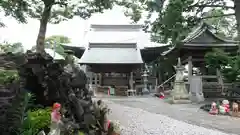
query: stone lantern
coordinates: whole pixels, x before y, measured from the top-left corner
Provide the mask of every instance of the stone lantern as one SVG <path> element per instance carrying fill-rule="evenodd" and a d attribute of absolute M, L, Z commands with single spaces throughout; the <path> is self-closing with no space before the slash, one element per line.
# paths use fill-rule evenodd
<path fill-rule="evenodd" d="M 172 102 L 175 103 L 190 103 L 188 91 L 187 91 L 184 80 L 184 70 L 185 70 L 184 66 L 182 66 L 180 58 L 178 58 L 178 63 L 176 67 L 175 66 L 176 72 L 176 76 L 175 78 L 173 90 L 171 92 Z"/>
<path fill-rule="evenodd" d="M 143 87 L 142 93 L 145 94 L 149 94 L 149 91 L 147 87 L 148 81 L 148 74 L 146 70 L 143 72 L 142 78 L 143 76 L 144 89 Z"/>

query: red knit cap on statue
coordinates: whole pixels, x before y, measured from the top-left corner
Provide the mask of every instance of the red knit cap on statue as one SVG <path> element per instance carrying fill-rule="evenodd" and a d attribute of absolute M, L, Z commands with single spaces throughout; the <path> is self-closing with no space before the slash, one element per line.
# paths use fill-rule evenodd
<path fill-rule="evenodd" d="M 59 103 L 54 103 L 53 106 L 53 110 L 60 108 L 61 108 L 61 104 Z"/>

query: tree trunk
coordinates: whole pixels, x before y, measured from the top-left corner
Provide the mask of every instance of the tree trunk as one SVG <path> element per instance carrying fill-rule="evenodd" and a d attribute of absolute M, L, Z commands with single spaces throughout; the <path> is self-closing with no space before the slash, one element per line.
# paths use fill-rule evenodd
<path fill-rule="evenodd" d="M 234 0 L 235 14 L 236 19 L 237 23 L 237 30 L 238 36 L 237 37 L 237 41 L 240 41 L 240 1 L 238 0 Z M 240 45 L 239 43 L 239 46 L 238 55 L 240 51 Z"/>
<path fill-rule="evenodd" d="M 50 17 L 52 5 L 45 5 L 44 10 L 42 14 L 42 17 L 40 21 L 40 26 L 38 35 L 36 43 L 36 50 L 37 52 L 42 54 L 45 53 L 44 48 L 44 44 L 45 38 L 47 27 L 48 21 Z"/>

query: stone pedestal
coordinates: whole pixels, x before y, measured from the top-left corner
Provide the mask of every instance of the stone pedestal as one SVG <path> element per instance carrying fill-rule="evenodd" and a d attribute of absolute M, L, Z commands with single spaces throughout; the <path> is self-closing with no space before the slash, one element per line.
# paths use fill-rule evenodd
<path fill-rule="evenodd" d="M 187 103 L 191 103 L 191 101 L 189 99 L 189 95 L 186 89 L 186 87 L 184 81 L 178 81 L 174 82 L 174 87 L 172 91 L 171 92 L 171 96 L 172 100 L 171 98 L 172 103 L 177 104 L 177 103 L 182 104 Z"/>
<path fill-rule="evenodd" d="M 174 103 L 178 103 L 182 104 L 187 103 L 191 103 L 191 101 L 189 99 L 189 95 L 184 82 L 184 77 L 183 73 L 185 69 L 181 64 L 180 58 L 178 58 L 178 65 L 174 68 L 176 68 L 176 76 L 175 78 L 173 90 L 171 92 L 171 102 Z"/>

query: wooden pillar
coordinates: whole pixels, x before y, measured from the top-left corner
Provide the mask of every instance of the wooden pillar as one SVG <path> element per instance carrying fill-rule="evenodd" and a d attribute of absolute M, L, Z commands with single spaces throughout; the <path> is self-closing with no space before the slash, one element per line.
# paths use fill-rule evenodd
<path fill-rule="evenodd" d="M 92 72 L 88 72 L 89 82 L 90 85 L 94 84 L 93 83 L 93 78 L 92 80 L 93 76 L 93 73 Z"/>
<path fill-rule="evenodd" d="M 97 87 L 98 74 L 96 73 L 94 73 L 94 76 L 95 80 L 94 78 L 95 82 L 95 87 Z"/>
<path fill-rule="evenodd" d="M 188 81 L 190 84 L 190 80 L 192 76 L 193 65 L 192 62 L 192 56 L 189 56 L 188 59 Z"/>
<path fill-rule="evenodd" d="M 99 85 L 102 86 L 102 83 L 103 73 L 100 73 L 99 76 Z"/>
<path fill-rule="evenodd" d="M 130 76 L 129 81 L 130 89 L 133 90 L 133 72 L 130 72 Z"/>

